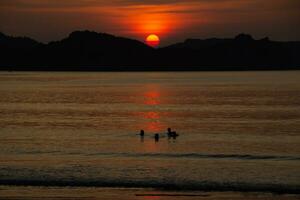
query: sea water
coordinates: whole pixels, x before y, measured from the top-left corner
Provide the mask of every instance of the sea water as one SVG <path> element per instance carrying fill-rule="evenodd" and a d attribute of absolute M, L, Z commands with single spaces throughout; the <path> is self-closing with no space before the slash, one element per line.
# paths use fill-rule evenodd
<path fill-rule="evenodd" d="M 55 186 L 145 188 L 153 188 L 180 191 L 261 191 L 292 193 L 298 193 L 300 186 L 300 71 L 275 71 L 271 72 L 122 72 L 0 72 L 0 185 L 45 186 Z M 176 138 L 168 138 L 166 132 L 169 127 L 180 135 Z M 153 136 L 157 132 L 161 136 L 157 142 Z M 138 135 L 141 129 L 146 132 L 143 138 Z"/>

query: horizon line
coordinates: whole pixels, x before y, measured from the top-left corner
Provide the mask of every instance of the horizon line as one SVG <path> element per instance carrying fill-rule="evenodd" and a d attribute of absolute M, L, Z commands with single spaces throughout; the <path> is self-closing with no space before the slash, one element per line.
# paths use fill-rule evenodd
<path fill-rule="evenodd" d="M 47 42 L 43 42 L 32 37 L 24 35 L 20 35 L 8 34 L 1 31 L 0 30 L 0 34 L 2 34 L 5 36 L 15 38 L 27 38 L 35 41 L 41 44 L 47 45 L 53 42 L 56 42 L 61 41 L 69 37 L 72 33 L 79 32 L 86 32 L 100 34 L 104 34 L 112 36 L 117 38 L 121 38 L 133 40 L 140 42 L 148 46 L 145 41 L 130 37 L 120 35 L 116 35 L 111 33 L 105 32 L 98 32 L 93 30 L 87 29 L 78 29 L 80 30 L 75 30 L 70 32 L 60 39 L 54 39 Z M 277 42 L 300 42 L 300 40 L 273 40 L 266 36 L 258 39 L 254 37 L 253 38 L 253 34 L 242 32 L 236 34 L 231 37 L 208 37 L 204 38 L 192 37 L 187 37 L 186 39 L 172 43 L 168 44 L 170 45 L 160 45 L 157 47 L 151 47 L 155 49 L 160 48 L 171 46 L 175 44 L 178 44 L 186 42 L 188 40 L 200 40 L 219 39 L 225 39 L 223 40 L 230 39 L 234 39 L 238 36 L 243 35 L 251 36 L 252 39 L 256 41 L 266 39 L 270 41 Z"/>

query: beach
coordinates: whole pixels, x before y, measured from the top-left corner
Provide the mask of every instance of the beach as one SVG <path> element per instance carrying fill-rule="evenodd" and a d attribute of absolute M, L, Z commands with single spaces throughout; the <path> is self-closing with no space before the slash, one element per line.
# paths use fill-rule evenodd
<path fill-rule="evenodd" d="M 90 200 L 111 200 L 115 199 L 126 200 L 137 200 L 154 199 L 169 200 L 173 199 L 186 200 L 200 199 L 209 200 L 226 200 L 230 199 L 237 200 L 243 199 L 248 200 L 267 200 L 271 199 L 280 200 L 290 200 L 299 199 L 299 195 L 288 194 L 282 195 L 275 194 L 269 193 L 252 193 L 230 192 L 182 192 L 162 191 L 150 189 L 134 188 L 130 189 L 122 188 L 61 188 L 53 187 L 49 188 L 37 187 L 6 187 L 0 186 L 0 199 L 11 200 L 24 200 L 55 199 L 68 200 L 72 199 L 83 200 L 89 199 Z"/>

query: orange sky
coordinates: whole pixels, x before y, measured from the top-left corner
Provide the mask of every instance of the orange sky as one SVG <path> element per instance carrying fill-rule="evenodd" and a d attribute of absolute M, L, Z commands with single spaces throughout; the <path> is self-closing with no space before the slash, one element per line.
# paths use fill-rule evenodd
<path fill-rule="evenodd" d="M 268 36 L 276 40 L 300 40 L 300 28 L 295 28 L 300 26 L 300 0 L 183 0 L 179 1 L 173 0 L 60 0 L 0 0 L 0 31 L 12 35 L 25 35 L 44 42 L 61 39 L 72 31 L 87 29 L 99 32 L 105 32 L 121 36 L 130 37 L 144 41 L 147 35 L 152 34 L 157 34 L 160 38 L 163 45 L 183 40 L 190 37 L 196 38 L 219 37 L 232 37 L 241 32 L 249 33 L 257 37 L 261 37 Z"/>

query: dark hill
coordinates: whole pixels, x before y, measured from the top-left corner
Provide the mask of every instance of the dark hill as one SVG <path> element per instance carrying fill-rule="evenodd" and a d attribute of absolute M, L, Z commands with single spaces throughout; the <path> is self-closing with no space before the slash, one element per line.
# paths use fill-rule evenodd
<path fill-rule="evenodd" d="M 45 50 L 42 51 L 40 65 L 57 66 L 78 66 L 77 69 L 85 70 L 84 67 L 95 66 L 116 67 L 121 66 L 128 66 L 133 65 L 137 62 L 142 62 L 143 57 L 152 53 L 155 50 L 138 41 L 114 36 L 112 35 L 87 31 L 77 31 L 70 34 L 68 38 L 62 40 L 57 42 L 52 42 L 47 45 Z"/>
<path fill-rule="evenodd" d="M 36 41 L 26 37 L 15 37 L 7 36 L 2 33 L 0 33 L 0 48 L 3 49 L 15 49 L 13 50 L 31 49 L 36 47 L 40 45 L 42 45 Z"/>
<path fill-rule="evenodd" d="M 7 69 L 6 65 L 7 66 L 14 65 L 20 65 L 23 63 L 28 63 L 32 62 L 32 56 L 34 53 L 42 44 L 29 38 L 25 37 L 15 37 L 7 36 L 2 33 L 0 33 L 0 53 L 1 57 L 0 62 L 0 69 Z M 24 62 L 20 63 L 17 60 L 21 60 Z"/>
<path fill-rule="evenodd" d="M 234 70 L 235 69 L 283 69 L 300 67 L 300 61 L 299 57 L 300 49 L 300 42 L 277 42 L 271 41 L 267 38 L 259 40 L 255 40 L 249 35 L 241 34 L 232 39 L 218 39 L 216 38 L 204 40 L 198 39 L 188 39 L 184 42 L 180 43 L 161 49 L 161 53 L 162 57 L 169 57 L 170 60 L 173 55 L 182 55 L 177 58 L 176 63 L 181 63 L 182 65 L 197 66 L 207 66 L 207 68 L 230 69 Z"/>
<path fill-rule="evenodd" d="M 224 70 L 241 70 L 292 69 L 300 69 L 300 42 L 277 42 L 271 41 L 267 38 L 256 40 L 249 35 L 245 34 L 241 34 L 232 39 L 219 39 L 215 38 L 203 40 L 201 39 L 188 39 L 182 43 L 175 44 L 170 46 L 158 49 L 154 49 L 139 41 L 120 37 L 116 37 L 112 35 L 87 31 L 77 31 L 72 33 L 65 39 L 47 44 L 42 44 L 28 38 L 12 37 L 0 33 L 0 51 L 2 58 L 0 61 L 0 69 L 5 70 L 94 70 L 122 70 L 126 71 L 135 70 Z"/>

